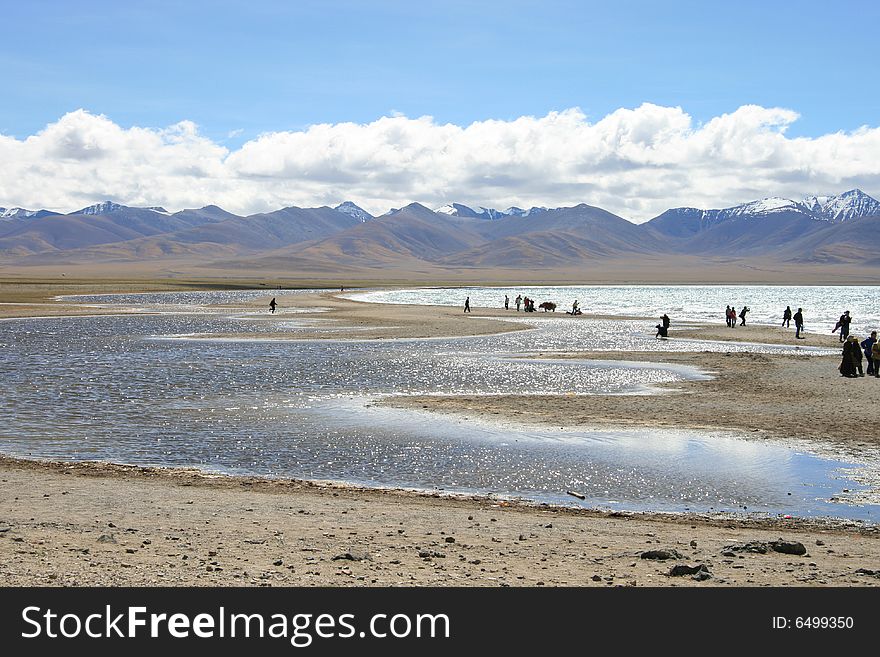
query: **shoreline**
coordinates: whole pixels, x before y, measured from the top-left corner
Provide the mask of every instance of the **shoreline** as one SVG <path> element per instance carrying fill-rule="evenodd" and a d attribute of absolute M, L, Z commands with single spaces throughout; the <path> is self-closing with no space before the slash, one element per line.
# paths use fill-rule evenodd
<path fill-rule="evenodd" d="M 880 579 L 856 571 L 880 568 L 880 529 L 860 522 L 797 519 L 603 511 L 476 496 L 210 474 L 183 469 L 148 468 L 102 463 L 29 461 L 0 456 L 0 562 L 21 564 L 24 571 L 0 571 L 0 585 L 198 585 L 282 583 L 286 585 L 630 585 L 825 585 L 839 581 L 851 585 L 879 585 Z M 718 367 L 705 367 L 706 354 L 585 352 L 577 354 L 543 354 L 550 357 L 616 359 L 695 365 L 715 372 L 715 381 L 678 383 L 670 394 L 637 397 L 640 404 L 654 397 L 663 413 L 627 413 L 623 400 L 632 396 L 596 395 L 573 398 L 585 406 L 572 416 L 572 398 L 536 395 L 480 398 L 430 397 L 431 411 L 487 416 L 524 410 L 532 422 L 562 412 L 584 425 L 600 419 L 617 424 L 686 427 L 700 421 L 699 399 L 735 408 L 756 401 L 748 416 L 718 414 L 717 421 L 733 422 L 733 428 L 770 417 L 780 398 L 762 398 L 768 387 L 789 394 L 791 386 L 775 377 L 791 358 L 746 354 L 710 354 Z M 477 308 L 463 323 L 458 307 L 382 306 L 337 298 L 333 291 L 312 295 L 305 305 L 329 311 L 301 315 L 342 320 L 347 326 L 319 335 L 319 339 L 427 337 L 440 332 L 461 337 L 529 328 L 502 320 L 511 313 Z M 236 571 L 202 556 L 199 570 L 180 565 L 189 558 L 155 555 L 155 538 L 134 546 L 133 535 L 166 533 L 174 525 L 199 555 L 228 551 L 234 561 L 247 563 L 249 551 L 276 539 L 262 536 L 263 543 L 242 543 L 239 535 L 247 530 L 260 503 L 268 509 L 260 522 L 267 533 L 273 524 L 298 540 L 320 543 L 317 554 L 303 549 L 280 569 L 274 558 L 256 578 L 245 566 Z M 709 565 L 713 577 L 703 583 L 665 575 L 672 563 L 639 559 L 639 551 L 651 541 L 677 549 L 684 559 Z M 827 424 L 813 422 L 825 412 L 815 409 L 806 441 L 834 440 L 839 397 L 866 394 L 868 381 L 833 381 Z M 776 540 L 781 535 L 803 543 L 811 556 L 743 554 L 727 557 L 722 543 Z M 121 539 L 118 531 L 96 548 L 106 517 L 127 512 L 149 526 Z M 772 344 L 786 339 L 766 326 L 729 336 Z M 836 445 L 857 452 L 876 449 L 880 439 L 838 438 Z M 833 356 L 798 355 L 799 365 L 834 370 Z M 504 512 L 514 530 L 504 537 L 490 535 L 500 521 L 476 516 Z M 370 553 L 369 558 L 332 560 L 354 544 Z M 670 336 L 713 339 L 703 328 L 674 331 Z M 749 381 L 733 387 L 736 377 L 750 371 L 760 383 L 756 390 Z M 542 531 L 548 517 L 568 533 Z M 389 518 L 400 524 L 418 527 L 419 540 L 408 527 L 400 534 Z M 828 346 L 835 336 L 818 336 L 813 346 Z M 607 538 L 586 546 L 582 535 Z M 411 398 L 402 403 L 424 405 L 426 398 Z M 375 519 L 383 518 L 383 531 L 374 529 Z M 314 526 L 314 515 L 322 517 L 323 527 Z M 9 307 L 0 305 L 0 316 L 8 316 Z M 395 406 L 403 397 L 383 399 Z M 214 533 L 202 536 L 200 525 Z M 838 547 L 824 549 L 817 541 Z M 200 510 L 191 497 L 200 497 Z"/>
<path fill-rule="evenodd" d="M 0 457 L 0 484 L 15 494 L 0 501 L 0 586 L 449 586 L 880 586 L 875 574 L 880 550 L 880 529 L 874 526 L 820 520 L 610 512 L 507 501 L 487 497 L 353 487 L 299 481 L 213 475 L 187 469 L 142 467 L 90 462 L 37 462 Z M 703 563 L 712 575 L 707 580 L 669 576 L 671 565 Z M 765 546 L 778 540 L 806 549 L 804 554 L 742 549 L 748 544 Z M 653 549 L 672 552 L 670 559 L 656 560 L 641 557 Z"/>

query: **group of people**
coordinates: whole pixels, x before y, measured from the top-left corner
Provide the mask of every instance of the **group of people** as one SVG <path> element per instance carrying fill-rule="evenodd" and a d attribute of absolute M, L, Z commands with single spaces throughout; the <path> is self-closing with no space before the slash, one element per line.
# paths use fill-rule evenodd
<path fill-rule="evenodd" d="M 522 307 L 525 312 L 535 312 L 535 306 L 534 308 L 535 301 L 532 299 L 518 295 L 514 301 L 518 313 Z M 505 310 L 509 310 L 509 299 L 508 295 L 505 295 L 504 306 Z"/>
<path fill-rule="evenodd" d="M 727 326 L 734 329 L 737 325 L 737 316 L 740 320 L 740 326 L 746 326 L 745 322 L 747 313 L 750 312 L 750 308 L 744 305 L 738 315 L 735 307 L 728 305 L 725 312 Z"/>
<path fill-rule="evenodd" d="M 850 311 L 845 311 L 831 332 L 840 332 L 840 341 L 843 345 L 842 359 L 839 369 L 842 376 L 853 378 L 866 375 L 862 365 L 863 358 L 867 363 L 866 374 L 880 379 L 880 343 L 877 338 L 877 331 L 873 331 L 869 337 L 859 343 L 857 336 L 850 336 L 850 326 L 852 319 Z M 793 319 L 795 326 L 795 339 L 803 339 L 804 324 L 803 309 L 799 307 L 794 314 L 789 305 L 783 312 L 782 327 L 789 328 Z M 739 317 L 739 326 L 746 326 L 746 316 L 751 310 L 744 304 L 738 314 L 734 306 L 728 305 L 725 312 L 727 327 L 735 328 Z M 518 294 L 514 301 L 516 311 L 535 312 L 535 300 Z M 656 327 L 655 338 L 667 338 L 671 322 L 669 316 L 664 313 Z M 582 315 L 578 300 L 574 300 L 571 311 L 565 311 L 571 315 Z M 471 312 L 469 296 L 464 302 L 464 312 Z M 509 295 L 504 296 L 504 308 L 508 311 L 510 303 Z M 274 298 L 269 306 L 274 314 L 276 304 Z"/>
<path fill-rule="evenodd" d="M 839 369 L 841 376 L 852 378 L 865 376 L 862 366 L 863 355 L 867 363 L 867 375 L 880 378 L 880 343 L 877 339 L 877 331 L 872 331 L 869 337 L 860 343 L 855 335 L 849 336 L 843 342 L 842 359 Z"/>

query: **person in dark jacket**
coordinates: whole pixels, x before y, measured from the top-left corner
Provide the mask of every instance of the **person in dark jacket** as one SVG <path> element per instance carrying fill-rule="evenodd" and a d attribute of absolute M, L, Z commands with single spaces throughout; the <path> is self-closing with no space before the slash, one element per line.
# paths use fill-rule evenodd
<path fill-rule="evenodd" d="M 854 363 L 852 353 L 852 349 L 853 343 L 848 340 L 843 344 L 842 353 L 842 359 L 839 368 L 841 376 L 852 378 L 856 376 L 855 373 Z"/>
<path fill-rule="evenodd" d="M 792 312 L 789 305 L 787 306 L 783 314 L 783 318 L 782 325 L 784 327 L 790 327 L 790 322 L 792 318 Z"/>
<path fill-rule="evenodd" d="M 274 314 L 276 309 L 277 304 L 276 302 L 276 298 L 273 297 L 269 304 L 270 310 L 272 314 Z"/>
<path fill-rule="evenodd" d="M 661 318 L 662 325 L 664 329 L 668 329 L 670 327 L 671 321 L 667 314 L 664 313 L 664 314 Z"/>
<path fill-rule="evenodd" d="M 875 363 L 872 354 L 874 344 L 877 342 L 877 331 L 872 331 L 869 337 L 860 343 L 862 349 L 867 363 L 867 369 L 866 374 L 870 376 L 872 375 L 876 375 L 877 368 L 880 367 L 880 363 Z"/>
<path fill-rule="evenodd" d="M 726 324 L 729 328 L 731 325 L 731 314 L 730 316 L 731 308 L 729 304 L 728 306 L 727 304 L 725 312 Z"/>
<path fill-rule="evenodd" d="M 804 322 L 802 312 L 802 308 L 798 308 L 797 312 L 794 314 L 793 318 L 795 322 L 796 328 L 796 339 L 806 339 L 800 335 L 803 330 L 803 326 Z"/>
<path fill-rule="evenodd" d="M 862 364 L 862 351 L 860 348 L 858 338 L 853 335 L 848 337 L 847 342 L 851 343 L 851 356 L 853 363 L 853 371 L 855 376 L 863 377 L 864 375 Z"/>
<path fill-rule="evenodd" d="M 464 312 L 471 312 L 470 301 L 469 295 L 465 301 L 464 308 Z"/>
<path fill-rule="evenodd" d="M 739 314 L 739 316 L 741 320 L 740 326 L 745 326 L 745 321 L 746 315 L 750 310 L 747 306 L 743 306 Z"/>
<path fill-rule="evenodd" d="M 836 332 L 838 329 L 840 330 L 839 341 L 844 342 L 848 338 L 850 325 L 852 319 L 849 311 L 845 311 L 840 317 L 832 332 Z"/>

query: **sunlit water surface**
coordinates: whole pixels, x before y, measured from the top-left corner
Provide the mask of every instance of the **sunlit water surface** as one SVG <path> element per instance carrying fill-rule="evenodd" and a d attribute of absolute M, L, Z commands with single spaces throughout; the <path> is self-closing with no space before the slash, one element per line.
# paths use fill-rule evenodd
<path fill-rule="evenodd" d="M 553 301 L 559 305 L 558 312 L 570 309 L 576 299 L 584 313 L 652 317 L 668 314 L 674 322 L 691 321 L 725 323 L 725 307 L 731 304 L 738 312 L 744 305 L 749 308 L 746 323 L 781 324 L 784 307 L 789 306 L 793 313 L 802 307 L 807 331 L 829 334 L 843 311 L 849 310 L 853 318 L 851 328 L 854 333 L 864 333 L 880 329 L 880 286 L 800 286 L 736 285 L 586 285 L 582 286 L 545 286 L 446 288 L 420 288 L 396 290 L 381 290 L 349 295 L 353 298 L 384 303 L 462 306 L 467 295 L 474 307 L 502 308 L 506 294 L 513 310 L 516 296 L 521 295 L 541 301 Z"/>
<path fill-rule="evenodd" d="M 297 339 L 298 333 L 312 333 L 318 320 L 297 318 L 296 296 L 277 290 L 243 293 L 171 293 L 85 298 L 83 302 L 129 309 L 163 310 L 158 314 L 0 320 L 0 375 L 4 388 L 0 401 L 0 451 L 20 456 L 198 467 L 219 472 L 344 481 L 367 485 L 484 493 L 619 509 L 666 511 L 746 511 L 872 519 L 879 508 L 831 501 L 844 489 L 859 488 L 838 470 L 848 464 L 821 458 L 773 441 L 753 441 L 729 432 L 632 429 L 606 430 L 570 429 L 538 427 L 376 407 L 372 402 L 387 395 L 482 394 L 622 394 L 638 404 L 639 394 L 658 394 L 653 385 L 706 377 L 702 371 L 674 365 L 611 361 L 556 361 L 523 355 L 581 350 L 655 352 L 698 349 L 707 352 L 706 369 L 712 369 L 711 352 L 748 351 L 796 354 L 808 351 L 791 347 L 654 339 L 650 322 L 621 320 L 553 321 L 543 317 L 524 319 L 533 329 L 467 339 L 335 341 Z M 238 305 L 277 294 L 286 313 L 271 316 L 264 310 Z M 240 332 L 287 340 L 240 340 L 216 337 Z M 582 503 L 566 493 L 571 490 L 587 497 Z"/>

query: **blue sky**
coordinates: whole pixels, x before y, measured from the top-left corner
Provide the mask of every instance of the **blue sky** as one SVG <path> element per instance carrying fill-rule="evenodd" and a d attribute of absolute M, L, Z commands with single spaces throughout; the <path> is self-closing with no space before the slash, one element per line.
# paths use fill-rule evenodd
<path fill-rule="evenodd" d="M 835 194 L 857 187 L 880 198 L 880 86 L 878 82 L 880 2 L 690 1 L 397 1 L 161 0 L 134 2 L 91 0 L 0 0 L 4 28 L 0 44 L 0 207 L 43 207 L 66 212 L 101 200 L 178 209 L 215 203 L 239 214 L 352 200 L 375 214 L 416 200 L 434 208 L 451 201 L 496 208 L 592 204 L 642 222 L 670 207 L 725 207 L 769 196 Z"/>
<path fill-rule="evenodd" d="M 593 120 L 621 107 L 635 107 L 644 102 L 681 107 L 699 122 L 749 103 L 795 109 L 801 116 L 787 134 L 812 136 L 879 123 L 880 95 L 878 82 L 880 2 L 643 2 L 544 2 L 281 1 L 105 2 L 96 0 L 4 2 L 0 65 L 5 100 L 0 107 L 0 132 L 22 138 L 77 107 L 108 116 L 120 125 L 165 126 L 185 119 L 195 121 L 206 136 L 235 145 L 266 131 L 295 130 L 318 122 L 367 121 L 395 112 L 464 125 L 479 119 L 509 119 L 579 106 Z"/>

